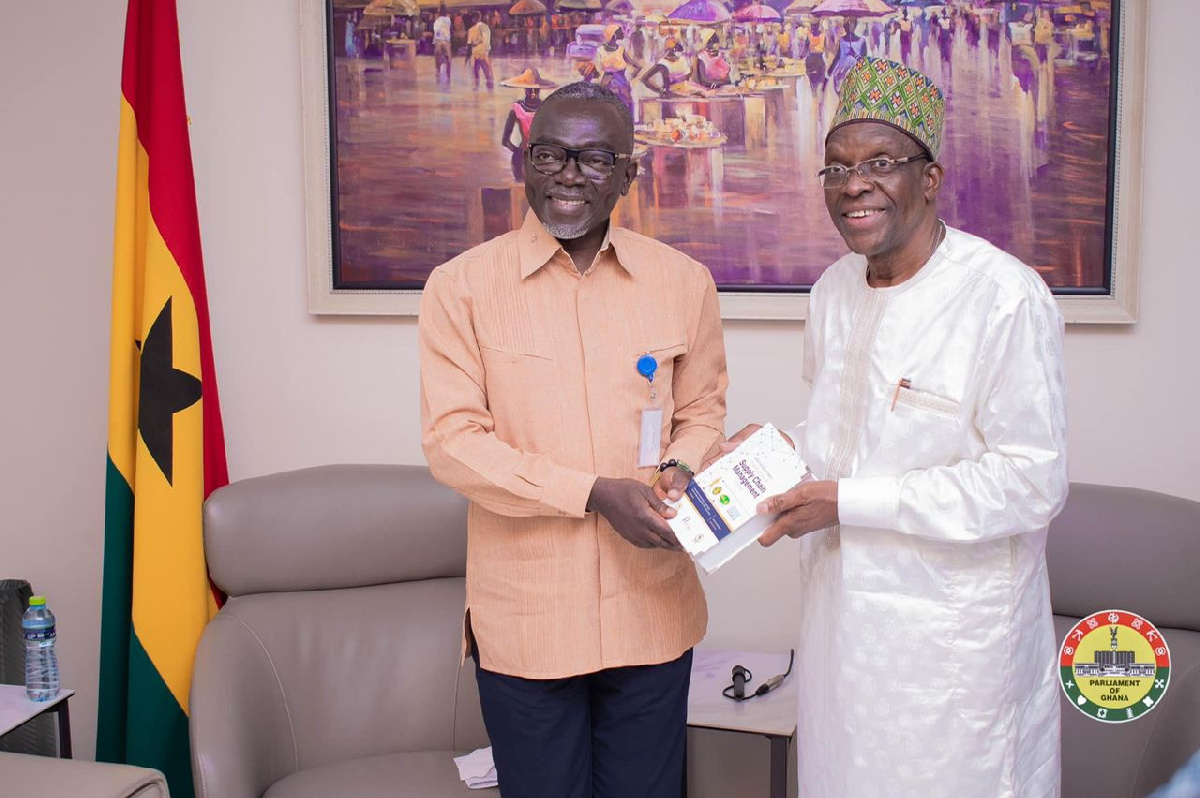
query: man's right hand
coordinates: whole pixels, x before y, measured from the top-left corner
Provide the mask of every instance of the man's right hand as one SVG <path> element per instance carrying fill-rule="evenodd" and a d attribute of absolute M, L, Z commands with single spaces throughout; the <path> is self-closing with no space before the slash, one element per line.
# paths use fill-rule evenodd
<path fill-rule="evenodd" d="M 597 512 L 605 517 L 617 533 L 631 544 L 640 548 L 658 548 L 681 551 L 682 547 L 678 542 L 665 519 L 674 517 L 675 511 L 660 500 L 652 488 L 634 479 L 616 479 L 599 477 L 594 484 L 587 505 L 587 510 Z"/>

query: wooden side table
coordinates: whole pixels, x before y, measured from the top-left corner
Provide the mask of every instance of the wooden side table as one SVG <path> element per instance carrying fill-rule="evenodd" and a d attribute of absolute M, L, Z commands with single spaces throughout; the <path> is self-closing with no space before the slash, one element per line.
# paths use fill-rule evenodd
<path fill-rule="evenodd" d="M 721 690 L 732 683 L 732 668 L 739 664 L 751 670 L 753 678 L 747 685 L 747 694 L 770 677 L 784 673 L 788 668 L 789 655 L 760 652 L 696 649 L 693 658 L 688 706 L 688 726 L 765 736 L 770 742 L 770 798 L 785 798 L 788 794 L 788 750 L 797 728 L 797 702 L 796 675 L 794 671 L 774 691 L 739 703 L 723 696 Z"/>
<path fill-rule="evenodd" d="M 0 685 L 0 737 L 35 718 L 49 712 L 57 714 L 57 725 L 59 736 L 59 757 L 69 759 L 73 756 L 71 738 L 69 710 L 69 698 L 75 694 L 74 690 L 62 689 L 55 698 L 44 702 L 35 702 L 28 699 L 23 685 Z"/>

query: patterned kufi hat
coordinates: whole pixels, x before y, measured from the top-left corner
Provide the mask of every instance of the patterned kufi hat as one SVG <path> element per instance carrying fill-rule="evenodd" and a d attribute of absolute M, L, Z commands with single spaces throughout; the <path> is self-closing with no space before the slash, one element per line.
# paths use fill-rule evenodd
<path fill-rule="evenodd" d="M 906 133 L 927 149 L 932 159 L 937 159 L 941 143 L 945 113 L 945 99 L 940 89 L 925 75 L 896 62 L 872 57 L 862 57 L 854 63 L 842 86 L 839 105 L 831 123 L 827 136 L 843 125 L 857 121 L 874 121 L 888 124 Z"/>

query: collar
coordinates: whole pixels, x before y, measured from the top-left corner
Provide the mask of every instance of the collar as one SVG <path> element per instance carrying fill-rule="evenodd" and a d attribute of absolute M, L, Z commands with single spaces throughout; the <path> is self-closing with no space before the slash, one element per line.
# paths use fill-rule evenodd
<path fill-rule="evenodd" d="M 561 251 L 566 254 L 558 240 L 549 234 L 531 209 L 527 213 L 518 234 L 518 252 L 520 263 L 520 277 L 524 279 L 535 273 L 554 258 Z M 632 233 L 615 225 L 611 221 L 600 249 L 600 253 L 604 253 L 611 248 L 617 263 L 631 275 L 635 275 L 636 271 L 629 256 L 630 248 L 627 243 Z"/>
<path fill-rule="evenodd" d="M 867 281 L 867 273 L 865 267 L 862 273 L 862 286 L 869 293 L 880 295 L 894 295 L 906 292 L 926 279 L 938 270 L 941 264 L 949 258 L 949 251 L 956 246 L 958 231 L 948 225 L 939 216 L 940 235 L 938 242 L 927 261 L 908 279 L 898 284 L 882 287 L 871 287 Z"/>

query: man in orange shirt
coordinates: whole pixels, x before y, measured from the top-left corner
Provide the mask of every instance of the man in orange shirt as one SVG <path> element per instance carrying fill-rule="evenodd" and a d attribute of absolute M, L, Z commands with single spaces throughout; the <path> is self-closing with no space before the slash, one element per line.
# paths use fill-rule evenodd
<path fill-rule="evenodd" d="M 534 118 L 524 156 L 526 193 L 531 209 L 521 228 L 476 247 L 436 269 L 426 284 L 420 314 L 423 446 L 434 476 L 469 498 L 466 638 L 476 662 L 482 706 L 504 798 L 673 797 L 681 796 L 691 649 L 704 635 L 708 615 L 694 564 L 680 549 L 665 520 L 674 513 L 662 501 L 679 495 L 689 477 L 688 470 L 723 433 L 727 379 L 716 287 L 706 267 L 665 245 L 609 223 L 612 211 L 637 175 L 630 112 L 612 91 L 578 82 L 547 96 Z"/>

